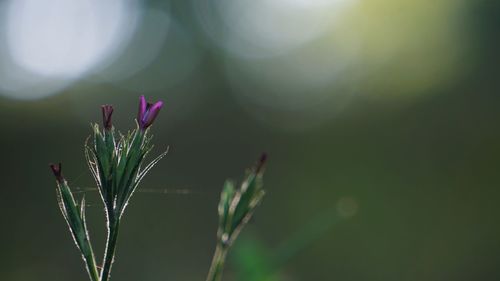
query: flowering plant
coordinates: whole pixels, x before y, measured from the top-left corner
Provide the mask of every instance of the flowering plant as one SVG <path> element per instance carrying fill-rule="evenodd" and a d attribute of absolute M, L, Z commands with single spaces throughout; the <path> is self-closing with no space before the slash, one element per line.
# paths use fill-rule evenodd
<path fill-rule="evenodd" d="M 163 102 L 149 103 L 141 95 L 137 119 L 137 128 L 124 135 L 116 132 L 112 122 L 113 107 L 109 105 L 102 105 L 103 126 L 102 130 L 98 124 L 92 124 L 93 132 L 92 141 L 85 144 L 85 154 L 88 166 L 94 178 L 105 209 L 107 232 L 107 238 L 102 265 L 97 266 L 85 218 L 85 197 L 78 204 L 67 182 L 62 173 L 62 167 L 60 163 L 50 165 L 56 179 L 57 187 L 57 197 L 60 209 L 68 225 L 72 236 L 82 256 L 87 271 L 91 281 L 106 281 L 110 279 L 112 266 L 115 254 L 121 219 L 130 200 L 142 179 L 158 161 L 166 155 L 167 151 L 161 154 L 149 163 L 145 164 L 146 157 L 153 147 L 151 141 L 150 128 L 163 106 Z M 219 217 L 219 225 L 217 235 L 217 246 L 208 276 L 207 281 L 221 280 L 222 271 L 227 252 L 244 225 L 247 223 L 264 194 L 262 183 L 263 168 L 266 158 L 265 153 L 255 168 L 249 170 L 241 186 L 237 189 L 232 181 L 226 181 L 222 193 L 218 209 Z"/>

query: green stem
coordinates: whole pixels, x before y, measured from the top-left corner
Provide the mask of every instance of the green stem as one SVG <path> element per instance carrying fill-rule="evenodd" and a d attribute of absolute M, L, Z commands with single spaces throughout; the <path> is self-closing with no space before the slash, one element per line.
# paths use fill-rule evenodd
<path fill-rule="evenodd" d="M 84 256 L 84 260 L 87 268 L 87 270 L 92 281 L 99 281 L 99 275 L 95 262 L 94 254 L 93 253 L 91 248 L 90 252 L 91 251 L 89 255 L 88 256 Z"/>
<path fill-rule="evenodd" d="M 103 268 L 102 268 L 100 281 L 108 281 L 110 278 L 111 269 L 113 261 L 114 261 L 116 245 L 118 236 L 119 228 L 119 220 L 112 219 L 114 220 L 110 220 L 108 228 L 108 234 L 105 252 L 103 263 Z"/>
<path fill-rule="evenodd" d="M 222 275 L 225 262 L 228 250 L 228 247 L 222 245 L 222 244 L 218 243 L 213 257 L 211 266 L 206 280 L 209 281 L 219 281 L 222 279 Z"/>

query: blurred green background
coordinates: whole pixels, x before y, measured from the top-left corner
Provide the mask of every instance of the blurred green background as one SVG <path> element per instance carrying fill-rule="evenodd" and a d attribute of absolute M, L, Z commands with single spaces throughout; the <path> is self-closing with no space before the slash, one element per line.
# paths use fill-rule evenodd
<path fill-rule="evenodd" d="M 65 175 L 74 189 L 87 196 L 91 237 L 100 260 L 104 241 L 104 224 L 101 204 L 84 160 L 83 144 L 90 131 L 90 122 L 100 122 L 100 104 L 110 103 L 115 106 L 114 124 L 123 131 L 133 128 L 139 94 L 167 102 L 153 128 L 157 153 L 170 146 L 169 154 L 149 174 L 126 212 L 113 271 L 113 280 L 204 280 L 214 248 L 217 219 L 216 208 L 223 182 L 227 177 L 238 181 L 263 150 L 271 155 L 265 177 L 266 198 L 230 254 L 224 280 L 262 281 L 325 280 L 349 281 L 374 280 L 500 280 L 500 240 L 499 199 L 500 170 L 500 90 L 500 2 L 491 0 L 409 0 L 294 0 L 62 1 L 8 0 L 0 2 L 0 145 L 2 185 L 0 192 L 0 280 L 13 281 L 48 280 L 87 280 L 86 271 L 56 204 L 54 180 L 47 163 L 63 161 Z"/>

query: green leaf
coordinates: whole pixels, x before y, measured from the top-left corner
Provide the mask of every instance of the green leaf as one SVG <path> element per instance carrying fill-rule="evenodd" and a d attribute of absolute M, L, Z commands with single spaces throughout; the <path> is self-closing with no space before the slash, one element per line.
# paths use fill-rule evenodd
<path fill-rule="evenodd" d="M 218 281 L 222 279 L 222 274 L 227 252 L 243 228 L 252 216 L 257 205 L 259 204 L 265 193 L 263 189 L 262 169 L 265 159 L 265 154 L 256 167 L 246 174 L 246 177 L 238 189 L 235 188 L 235 184 L 229 180 L 226 181 L 222 190 L 218 207 L 219 221 L 217 236 L 217 242 L 216 249 L 206 281 Z"/>
<path fill-rule="evenodd" d="M 85 220 L 85 199 L 83 199 L 79 209 L 68 185 L 65 180 L 60 183 L 58 183 L 57 192 L 58 203 L 62 213 L 68 225 L 74 241 L 81 253 L 91 280 L 95 281 L 99 280 L 93 252 Z"/>
<path fill-rule="evenodd" d="M 227 239 L 229 235 L 230 229 L 228 229 L 228 217 L 230 217 L 229 211 L 231 203 L 236 193 L 233 181 L 227 180 L 224 185 L 219 204 L 218 208 L 219 218 L 219 225 L 218 236 L 221 241 Z M 223 237 L 225 233 L 226 237 Z"/>

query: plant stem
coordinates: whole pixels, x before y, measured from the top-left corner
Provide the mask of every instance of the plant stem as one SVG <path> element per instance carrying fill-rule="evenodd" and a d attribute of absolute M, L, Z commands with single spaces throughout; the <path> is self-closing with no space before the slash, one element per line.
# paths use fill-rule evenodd
<path fill-rule="evenodd" d="M 209 281 L 219 281 L 222 279 L 222 275 L 225 262 L 228 250 L 228 247 L 220 243 L 218 243 L 213 257 L 211 266 L 206 280 Z"/>
<path fill-rule="evenodd" d="M 110 219 L 108 227 L 108 234 L 105 252 L 103 263 L 103 268 L 102 268 L 100 281 L 107 281 L 110 279 L 111 267 L 114 260 L 116 245 L 118 236 L 119 228 L 119 223 L 120 225 L 119 219 Z"/>
<path fill-rule="evenodd" d="M 87 268 L 87 270 L 92 281 L 99 281 L 99 274 L 96 266 L 95 263 L 94 255 L 91 248 L 91 254 L 87 256 L 84 256 L 84 260 Z"/>

